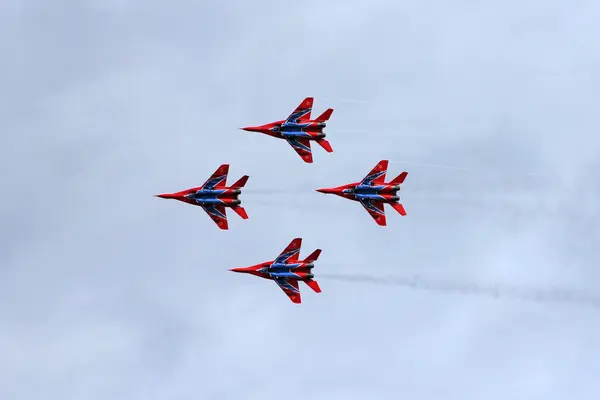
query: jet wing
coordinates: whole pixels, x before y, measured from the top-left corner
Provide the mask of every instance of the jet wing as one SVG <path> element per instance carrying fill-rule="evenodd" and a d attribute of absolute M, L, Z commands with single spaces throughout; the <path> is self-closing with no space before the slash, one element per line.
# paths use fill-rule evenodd
<path fill-rule="evenodd" d="M 384 207 L 384 203 L 379 200 L 372 200 L 369 199 L 365 200 L 359 200 L 362 205 L 375 221 L 378 225 L 382 226 L 386 226 L 386 219 Z"/>
<path fill-rule="evenodd" d="M 228 174 L 229 170 L 229 164 L 222 164 L 210 177 L 200 188 L 209 190 L 213 189 L 217 189 L 225 187 Z"/>
<path fill-rule="evenodd" d="M 220 229 L 224 230 L 228 230 L 228 223 L 227 219 L 226 210 L 223 205 L 201 204 L 201 206 L 204 210 L 217 225 Z"/>
<path fill-rule="evenodd" d="M 312 152 L 310 142 L 307 138 L 295 137 L 286 138 L 288 142 L 301 158 L 307 163 L 312 163 L 313 161 Z"/>
<path fill-rule="evenodd" d="M 275 278 L 274 280 L 283 291 L 290 299 L 293 303 L 300 304 L 301 302 L 301 297 L 298 282 L 295 280 L 284 278 Z"/>
<path fill-rule="evenodd" d="M 274 262 L 279 264 L 282 263 L 293 263 L 297 261 L 299 257 L 300 250 L 302 242 L 302 238 L 294 238 L 290 243 L 280 254 Z"/>
<path fill-rule="evenodd" d="M 386 174 L 388 167 L 388 160 L 381 160 L 369 173 L 360 183 L 360 185 L 376 185 L 383 184 L 385 180 Z"/>
<path fill-rule="evenodd" d="M 306 97 L 300 104 L 288 117 L 283 124 L 298 123 L 304 122 L 310 120 L 311 113 L 313 105 L 314 97 Z"/>

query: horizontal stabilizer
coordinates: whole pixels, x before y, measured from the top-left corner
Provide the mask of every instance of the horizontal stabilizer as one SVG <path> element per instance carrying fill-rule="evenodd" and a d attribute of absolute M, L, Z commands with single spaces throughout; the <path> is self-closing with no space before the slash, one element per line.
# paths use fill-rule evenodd
<path fill-rule="evenodd" d="M 230 188 L 237 189 L 244 187 L 247 182 L 249 178 L 249 176 L 245 175 L 243 176 L 231 186 L 232 187 Z"/>
<path fill-rule="evenodd" d="M 400 203 L 390 203 L 390 204 L 397 212 L 403 216 L 406 216 L 407 214 L 402 204 Z"/>
<path fill-rule="evenodd" d="M 316 261 L 320 255 L 322 250 L 321 249 L 317 249 L 307 257 L 307 258 L 303 261 L 307 263 Z"/>
<path fill-rule="evenodd" d="M 331 108 L 329 108 L 318 117 L 314 120 L 317 122 L 323 122 L 329 120 L 334 110 Z"/>
<path fill-rule="evenodd" d="M 403 172 L 395 178 L 390 182 L 390 185 L 399 185 L 403 183 L 406 178 L 408 173 L 406 171 L 404 172 Z"/>
<path fill-rule="evenodd" d="M 235 212 L 243 219 L 248 219 L 248 215 L 245 209 L 241 206 L 230 207 Z"/>
<path fill-rule="evenodd" d="M 330 142 L 325 139 L 317 139 L 316 142 L 328 152 L 330 153 L 333 152 Z"/>
<path fill-rule="evenodd" d="M 310 279 L 308 280 L 305 281 L 305 282 L 311 289 L 317 293 L 321 293 L 321 289 L 317 281 Z"/>

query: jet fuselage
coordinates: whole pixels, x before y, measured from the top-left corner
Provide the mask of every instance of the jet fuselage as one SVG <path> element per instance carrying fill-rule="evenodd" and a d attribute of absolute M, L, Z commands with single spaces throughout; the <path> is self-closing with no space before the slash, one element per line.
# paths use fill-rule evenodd
<path fill-rule="evenodd" d="M 238 197 L 241 192 L 239 189 L 204 189 L 192 192 L 184 196 L 188 203 L 199 205 L 226 205 L 233 206 L 240 205 L 241 201 Z"/>
<path fill-rule="evenodd" d="M 396 194 L 400 189 L 400 185 L 391 185 L 387 184 L 381 185 L 362 185 L 356 183 L 352 184 L 346 185 L 340 187 L 317 190 L 323 193 L 333 194 L 356 201 L 365 200 L 376 200 L 388 203 L 397 202 L 401 198 Z"/>
<path fill-rule="evenodd" d="M 235 272 L 244 272 L 256 275 L 266 279 L 285 278 L 299 280 L 311 279 L 315 276 L 310 271 L 314 266 L 314 262 L 310 262 L 278 263 L 270 262 L 247 268 L 239 268 L 235 269 Z"/>
<path fill-rule="evenodd" d="M 260 126 L 241 128 L 244 130 L 254 132 L 258 132 L 281 138 L 304 137 L 310 139 L 321 139 L 327 137 L 323 130 L 326 126 L 326 122 L 309 121 L 302 123 L 285 123 L 285 121 L 278 121 L 276 122 Z"/>
<path fill-rule="evenodd" d="M 192 189 L 176 193 L 157 195 L 160 197 L 170 199 L 174 199 L 193 205 L 214 205 L 237 206 L 241 204 L 241 200 L 237 197 L 241 194 L 241 189 L 236 189 L 227 188 L 223 189 L 204 189 L 196 190 Z"/>

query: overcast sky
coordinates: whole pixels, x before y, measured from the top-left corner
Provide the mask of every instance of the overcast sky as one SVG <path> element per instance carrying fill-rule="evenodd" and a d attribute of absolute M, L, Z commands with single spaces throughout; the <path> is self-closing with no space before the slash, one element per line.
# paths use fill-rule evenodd
<path fill-rule="evenodd" d="M 600 311 L 581 303 L 520 301 L 508 292 L 496 297 L 320 278 L 318 274 L 420 277 L 479 287 L 500 284 L 531 293 L 558 288 L 599 296 L 600 90 L 600 4 L 596 1 L 302 1 L 149 1 L 121 0 L 69 1 L 8 1 L 0 6 L 0 128 L 3 147 L 0 246 L 0 398 L 8 400 L 343 399 L 547 400 L 562 399 L 594 400 L 600 398 Z M 248 173 L 248 191 L 241 196 L 250 217 L 246 222 L 230 211 L 230 231 L 220 231 L 201 209 L 151 196 L 201 185 L 221 163 L 231 163 L 229 183 Z M 275 258 L 295 236 L 304 238 L 301 258 L 317 248 L 324 249 L 314 271 L 323 291 L 318 295 L 302 284 L 303 305 L 293 305 L 273 282 L 226 271 Z M 306 96 L 315 96 L 314 115 L 335 107 L 327 131 L 334 153 L 313 145 L 315 164 L 305 164 L 284 141 L 237 129 L 285 118 Z M 409 171 L 402 192 L 406 218 L 386 207 L 388 227 L 378 227 L 359 204 L 313 190 L 360 180 L 380 159 L 390 159 L 388 178 Z"/>

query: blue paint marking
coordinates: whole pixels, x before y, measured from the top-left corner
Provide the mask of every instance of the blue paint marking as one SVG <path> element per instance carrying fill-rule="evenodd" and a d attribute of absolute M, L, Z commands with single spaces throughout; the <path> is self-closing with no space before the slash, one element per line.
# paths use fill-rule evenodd
<path fill-rule="evenodd" d="M 276 278 L 275 281 L 281 288 L 286 289 L 293 292 L 298 293 L 300 291 L 290 284 L 286 278 Z"/>
<path fill-rule="evenodd" d="M 209 189 L 201 189 L 194 193 L 187 194 L 188 199 L 192 200 L 196 202 L 196 204 L 202 205 L 206 204 L 207 205 L 225 205 L 225 203 L 217 197 L 226 192 L 226 189 L 219 189 L 215 190 Z"/>
<path fill-rule="evenodd" d="M 281 132 L 281 133 L 283 137 L 292 139 L 295 138 L 312 138 L 312 136 L 308 133 L 303 131 L 297 130 L 293 130 L 295 131 L 289 131 Z"/>
<path fill-rule="evenodd" d="M 273 263 L 269 268 L 270 271 L 275 271 L 273 272 L 282 271 L 288 271 L 292 269 L 300 267 L 303 264 L 299 263 Z"/>
<path fill-rule="evenodd" d="M 203 204 L 202 206 L 206 212 L 217 217 L 224 219 L 226 219 L 226 215 L 225 215 L 216 209 L 213 205 L 209 204 Z"/>
<path fill-rule="evenodd" d="M 226 179 L 227 177 L 227 175 L 221 175 L 223 176 L 218 176 L 207 181 L 205 185 L 201 188 L 204 189 L 214 189 L 215 186 Z"/>
<path fill-rule="evenodd" d="M 384 188 L 386 186 L 379 186 L 361 185 L 357 185 L 355 188 L 355 192 L 358 193 L 376 193 L 380 190 Z"/>
<path fill-rule="evenodd" d="M 383 171 L 375 173 L 369 175 L 365 177 L 357 187 L 362 186 L 371 186 L 372 182 L 373 181 L 382 176 L 386 174 L 386 171 Z"/>
<path fill-rule="evenodd" d="M 298 149 L 306 152 L 311 153 L 311 148 L 299 142 L 296 138 L 292 137 L 293 138 L 286 138 L 286 139 L 290 145 L 296 149 Z"/>
<path fill-rule="evenodd" d="M 210 197 L 217 196 L 222 194 L 226 192 L 226 189 L 201 189 L 199 190 L 193 194 L 195 198 Z"/>
<path fill-rule="evenodd" d="M 301 109 L 294 112 L 287 118 L 283 125 L 286 125 L 296 123 L 297 120 L 311 112 L 312 108 L 304 108 L 306 109 Z"/>
<path fill-rule="evenodd" d="M 272 265 L 281 264 L 285 264 L 285 262 L 293 256 L 299 253 L 299 251 L 301 250 L 297 249 L 286 253 L 284 253 L 278 256 L 276 260 L 274 261 Z"/>
<path fill-rule="evenodd" d="M 375 193 L 371 194 L 356 194 L 355 197 L 360 200 L 370 201 L 373 200 L 386 201 L 386 199 L 380 195 Z"/>
<path fill-rule="evenodd" d="M 280 129 L 281 132 L 288 132 L 301 131 L 312 124 L 309 122 L 307 123 L 286 123 L 281 126 Z"/>
<path fill-rule="evenodd" d="M 270 274 L 273 278 L 277 279 L 278 278 L 289 278 L 302 279 L 301 277 L 296 274 L 292 272 L 271 272 Z"/>
<path fill-rule="evenodd" d="M 383 211 L 376 207 L 371 203 L 371 200 L 365 200 L 359 199 L 362 205 L 369 210 L 370 210 L 376 213 L 377 214 L 383 215 L 385 214 L 384 211 Z"/>
<path fill-rule="evenodd" d="M 226 204 L 220 199 L 216 198 L 197 198 L 195 200 L 197 204 L 208 205 L 222 205 Z"/>

